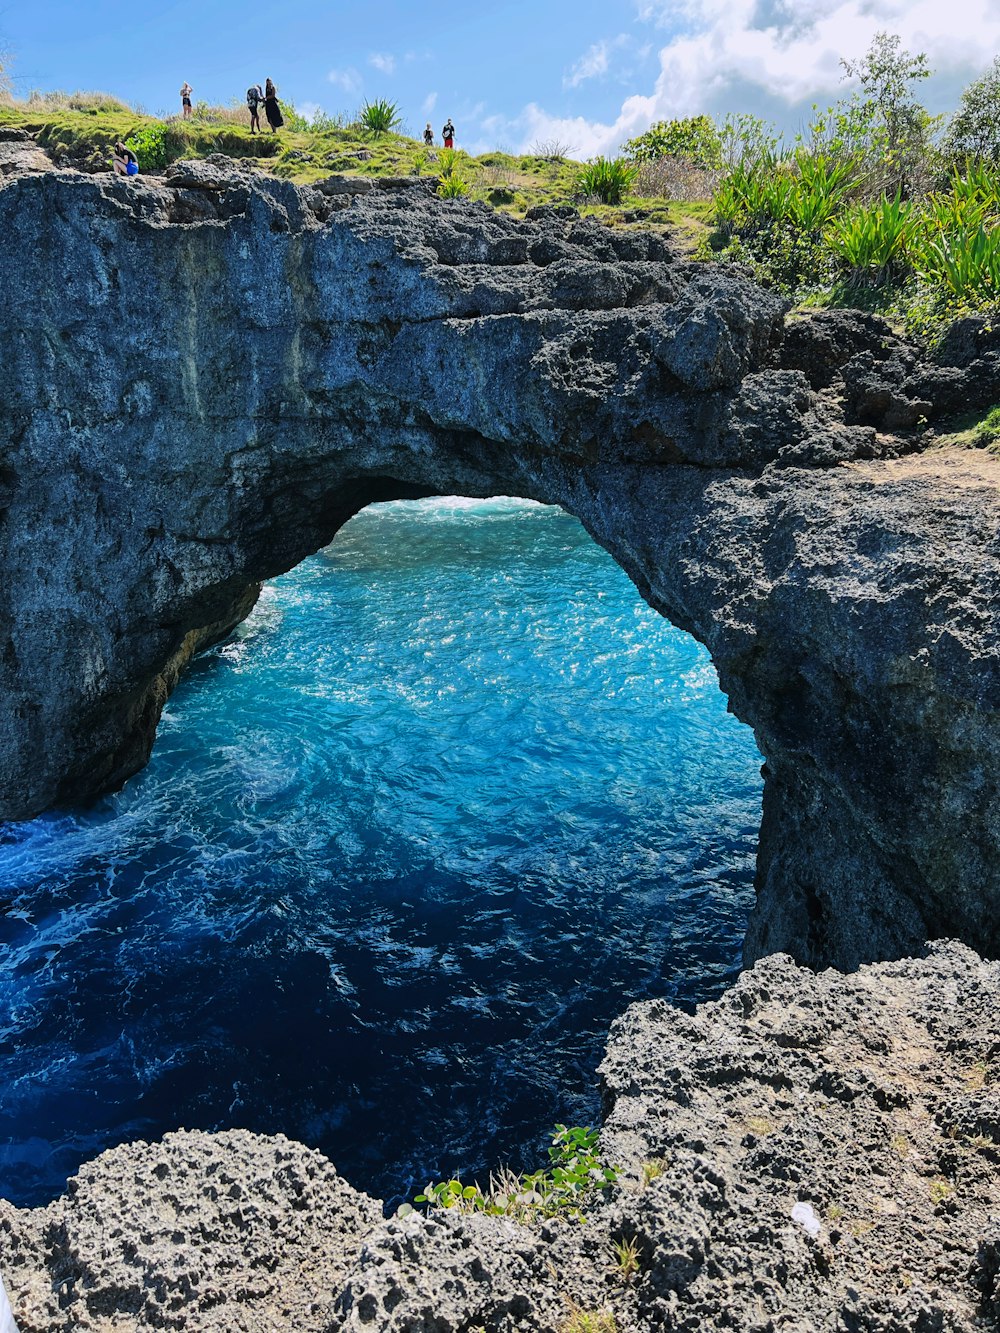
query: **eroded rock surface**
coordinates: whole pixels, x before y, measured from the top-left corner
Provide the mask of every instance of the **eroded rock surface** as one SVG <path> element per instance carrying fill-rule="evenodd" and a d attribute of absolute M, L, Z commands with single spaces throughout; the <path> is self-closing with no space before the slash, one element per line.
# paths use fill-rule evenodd
<path fill-rule="evenodd" d="M 0 1203 L 0 1262 L 23 1333 L 173 1328 L 228 1333 L 286 1328 L 308 1333 L 385 1330 L 389 1333 L 561 1333 L 572 1311 L 614 1314 L 619 1332 L 731 1330 L 751 1333 L 988 1333 L 1000 1326 L 1000 967 L 952 943 L 933 947 L 928 958 L 867 967 L 852 976 L 809 972 L 778 955 L 756 965 L 721 1000 L 687 1015 L 658 1000 L 635 1005 L 614 1025 L 603 1067 L 606 1109 L 601 1151 L 623 1169 L 619 1185 L 588 1207 L 585 1224 L 556 1219 L 525 1226 L 500 1218 L 442 1212 L 383 1222 L 375 1202 L 349 1188 L 319 1155 L 282 1139 L 182 1133 L 108 1152 L 81 1172 L 66 1197 L 43 1209 L 20 1212 Z M 633 1245 L 639 1271 L 624 1279 L 614 1253 L 615 1242 Z"/>
<path fill-rule="evenodd" d="M 365 1238 L 382 1222 L 381 1205 L 344 1182 L 323 1155 L 280 1137 L 265 1139 L 240 1130 L 212 1135 L 180 1130 L 156 1144 L 134 1143 L 105 1152 L 70 1181 L 67 1194 L 46 1208 L 19 1212 L 0 1200 L 0 1263 L 21 1333 L 84 1333 L 138 1329 L 224 1330 L 228 1333 L 320 1327 L 332 1293 L 341 1287 Z"/>
<path fill-rule="evenodd" d="M 753 727 L 766 763 L 758 899 L 747 956 L 783 949 L 817 964 L 899 955 L 940 934 L 957 935 L 991 956 L 1000 953 L 1000 601 L 998 585 L 1000 463 L 982 456 L 901 456 L 920 445 L 918 405 L 986 373 L 994 353 L 981 336 L 970 343 L 976 371 L 918 365 L 913 350 L 864 317 L 785 328 L 782 304 L 736 271 L 678 262 L 658 236 L 608 229 L 557 209 L 520 223 L 480 205 L 434 200 L 423 181 L 325 181 L 303 190 L 216 159 L 129 181 L 65 173 L 13 174 L 0 189 L 0 291 L 6 315 L 0 326 L 0 817 L 16 818 L 116 787 L 147 760 L 163 701 L 187 655 L 243 617 L 258 585 L 323 546 L 355 511 L 375 500 L 434 494 L 512 494 L 563 505 L 616 557 L 651 604 L 708 645 L 735 713 Z"/>

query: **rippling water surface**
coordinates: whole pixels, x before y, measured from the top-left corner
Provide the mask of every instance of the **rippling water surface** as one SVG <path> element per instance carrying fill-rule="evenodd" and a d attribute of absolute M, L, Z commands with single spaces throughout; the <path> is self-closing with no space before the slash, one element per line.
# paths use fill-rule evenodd
<path fill-rule="evenodd" d="M 198 659 L 169 703 L 150 766 L 121 793 L 84 813 L 51 815 L 0 833 L 0 1193 L 22 1204 L 50 1199 L 81 1162 L 114 1143 L 185 1127 L 277 1130 L 325 1150 L 351 1182 L 396 1199 L 442 1173 L 481 1171 L 498 1160 L 533 1164 L 553 1122 L 588 1123 L 597 1113 L 596 1069 L 609 1022 L 631 999 L 662 993 L 688 1002 L 716 995 L 734 972 L 749 902 L 760 799 L 759 758 L 750 732 L 729 716 L 706 653 L 643 605 L 628 579 L 572 518 L 555 509 L 502 499 L 372 506 L 351 522 L 328 549 L 266 588 L 256 612 L 229 643 Z"/>

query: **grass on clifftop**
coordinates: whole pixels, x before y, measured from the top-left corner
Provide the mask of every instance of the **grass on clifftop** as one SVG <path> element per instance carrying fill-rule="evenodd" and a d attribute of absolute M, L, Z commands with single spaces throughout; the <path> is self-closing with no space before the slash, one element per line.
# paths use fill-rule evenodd
<path fill-rule="evenodd" d="M 288 118 L 295 127 L 251 136 L 246 110 L 213 107 L 185 122 L 178 117 L 162 120 L 135 112 L 113 97 L 100 94 L 80 94 L 30 102 L 0 101 L 0 126 L 20 127 L 30 133 L 57 165 L 95 173 L 110 170 L 112 145 L 119 139 L 134 140 L 140 135 L 153 136 L 164 151 L 158 167 L 182 159 L 203 158 L 215 152 L 250 161 L 261 170 L 303 185 L 333 174 L 368 176 L 438 176 L 443 149 L 426 150 L 422 142 L 396 132 L 373 137 L 356 125 L 315 130 L 293 115 Z M 682 202 L 631 195 L 621 206 L 608 206 L 579 195 L 576 182 L 583 164 L 567 158 L 495 151 L 474 157 L 459 149 L 454 156 L 453 172 L 469 184 L 469 196 L 519 217 L 536 205 L 571 203 L 582 212 L 613 225 L 636 225 L 671 232 L 676 245 L 693 248 L 709 228 L 711 205 L 706 201 Z"/>

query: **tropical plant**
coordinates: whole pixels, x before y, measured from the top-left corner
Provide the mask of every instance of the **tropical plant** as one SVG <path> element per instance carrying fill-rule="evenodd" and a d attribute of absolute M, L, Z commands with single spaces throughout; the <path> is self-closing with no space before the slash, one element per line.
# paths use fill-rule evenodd
<path fill-rule="evenodd" d="M 511 1216 L 520 1221 L 563 1214 L 580 1221 L 585 1220 L 580 1205 L 594 1192 L 615 1183 L 618 1171 L 601 1163 L 596 1153 L 598 1134 L 592 1128 L 557 1125 L 548 1150 L 549 1167 L 526 1175 L 518 1175 L 506 1168 L 491 1174 L 489 1187 L 485 1192 L 477 1184 L 465 1185 L 458 1179 L 428 1184 L 413 1202 L 459 1211 Z"/>
<path fill-rule="evenodd" d="M 598 198 L 605 204 L 616 205 L 631 191 L 638 173 L 638 168 L 622 158 L 609 159 L 599 157 L 583 166 L 576 179 L 576 189 L 580 193 Z"/>
<path fill-rule="evenodd" d="M 392 132 L 403 123 L 398 103 L 385 99 L 379 99 L 375 101 L 365 101 L 358 114 L 358 121 L 362 129 L 375 137 Z"/>
<path fill-rule="evenodd" d="M 841 216 L 830 221 L 824 237 L 825 243 L 848 267 L 850 284 L 879 286 L 900 273 L 904 265 L 907 248 L 914 233 L 916 218 L 912 207 L 902 202 L 898 191 L 892 199 L 884 198 L 874 203 L 856 205 Z"/>
<path fill-rule="evenodd" d="M 437 193 L 439 197 L 447 199 L 463 197 L 469 194 L 470 184 L 460 176 L 453 172 L 446 175 L 442 173 L 438 178 Z"/>
<path fill-rule="evenodd" d="M 678 159 L 702 168 L 715 169 L 724 166 L 719 132 L 713 120 L 707 114 L 695 117 L 655 122 L 646 132 L 626 142 L 622 148 L 623 154 L 634 162 L 645 162 L 668 158 Z"/>
<path fill-rule="evenodd" d="M 987 229 L 981 226 L 972 231 L 961 231 L 951 235 L 943 232 L 914 248 L 911 258 L 915 271 L 924 282 L 948 290 L 957 297 L 982 303 L 991 303 L 1000 299 L 1000 231 Z"/>

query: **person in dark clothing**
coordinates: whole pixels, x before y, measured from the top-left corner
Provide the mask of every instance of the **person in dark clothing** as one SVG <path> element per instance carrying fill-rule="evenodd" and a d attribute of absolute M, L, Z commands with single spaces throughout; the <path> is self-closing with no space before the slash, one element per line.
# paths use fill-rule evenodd
<path fill-rule="evenodd" d="M 434 137 L 432 128 L 430 122 L 427 122 L 423 136 L 423 140 L 426 147 L 432 147 L 434 143 Z"/>
<path fill-rule="evenodd" d="M 265 86 L 264 104 L 266 117 L 273 133 L 284 124 L 283 118 L 277 98 L 275 86 L 270 78 L 267 78 Z"/>
<path fill-rule="evenodd" d="M 139 170 L 136 154 L 120 139 L 114 146 L 113 153 L 113 169 L 116 174 L 131 176 L 137 175 Z"/>
<path fill-rule="evenodd" d="M 251 134 L 261 131 L 260 120 L 260 106 L 264 101 L 264 93 L 259 84 L 254 84 L 247 91 L 246 98 L 251 120 Z"/>
<path fill-rule="evenodd" d="M 452 149 L 454 145 L 455 128 L 450 117 L 443 128 L 442 133 L 443 142 L 446 149 Z"/>

